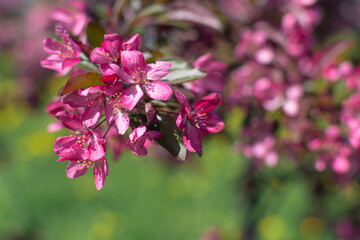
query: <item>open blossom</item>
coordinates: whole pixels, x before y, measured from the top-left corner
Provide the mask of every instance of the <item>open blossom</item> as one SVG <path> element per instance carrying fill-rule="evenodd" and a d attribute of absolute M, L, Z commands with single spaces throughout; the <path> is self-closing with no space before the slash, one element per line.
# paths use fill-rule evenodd
<path fill-rule="evenodd" d="M 169 74 L 172 63 L 164 61 L 156 61 L 155 65 L 154 63 L 145 65 L 145 61 L 144 56 L 141 52 L 137 51 L 123 51 L 121 54 L 121 64 L 123 69 L 119 76 L 122 81 L 133 84 L 129 88 L 134 93 L 135 99 L 139 99 L 143 96 L 143 92 L 142 87 L 144 87 L 145 91 L 149 97 L 157 100 L 166 101 L 171 99 L 172 95 L 172 89 L 166 82 L 159 80 Z"/>
<path fill-rule="evenodd" d="M 144 146 L 146 142 L 146 140 L 151 140 L 155 138 L 161 138 L 162 134 L 158 131 L 147 131 L 146 127 L 142 125 L 137 128 L 134 129 L 129 135 L 129 140 L 128 144 L 130 149 L 134 154 L 141 155 L 145 155 L 147 154 L 147 150 Z"/>
<path fill-rule="evenodd" d="M 75 114 L 71 113 L 64 112 L 60 112 L 56 114 L 56 118 L 60 120 L 66 128 L 67 128 L 75 132 L 72 136 L 60 137 L 56 139 L 54 147 L 54 152 L 61 157 L 57 161 L 72 160 L 70 161 L 86 160 L 95 161 L 104 157 L 105 153 L 105 140 L 98 135 L 98 133 L 92 131 L 86 128 L 81 120 Z"/>
<path fill-rule="evenodd" d="M 86 160 L 70 161 L 67 166 L 66 171 L 67 176 L 70 178 L 75 178 L 81 176 L 85 174 L 88 168 L 93 168 L 94 179 L 96 188 L 97 190 L 101 190 L 105 182 L 106 178 L 107 175 L 108 177 L 108 164 L 106 158 L 102 158 L 96 161 Z"/>
<path fill-rule="evenodd" d="M 121 51 L 127 51 L 138 50 L 139 41 L 138 39 L 139 35 L 137 34 L 127 41 L 123 43 L 121 38 L 118 34 L 114 33 L 115 34 L 104 34 L 104 41 L 101 45 L 101 47 L 98 47 L 93 50 L 90 57 L 93 62 L 97 64 L 107 64 L 109 63 L 120 64 L 121 58 Z"/>
<path fill-rule="evenodd" d="M 79 46 L 69 37 L 69 33 L 61 26 L 57 26 L 56 31 L 61 37 L 64 44 L 63 45 L 56 41 L 54 41 L 48 38 L 43 40 L 43 47 L 46 52 L 51 54 L 50 56 L 42 58 L 40 62 L 41 62 L 42 67 L 52 69 L 61 73 L 66 73 L 74 66 L 81 61 L 80 54 L 81 56 L 81 50 Z"/>
<path fill-rule="evenodd" d="M 179 129 L 184 131 L 183 141 L 187 150 L 193 152 L 197 151 L 198 152 L 202 152 L 201 137 L 201 132 L 210 133 L 215 133 L 219 132 L 224 129 L 224 124 L 219 117 L 210 113 L 210 111 L 217 107 L 220 104 L 221 100 L 220 94 L 216 93 L 211 94 L 203 98 L 197 102 L 191 111 L 190 104 L 187 98 L 183 94 L 176 90 L 175 91 L 176 97 L 182 108 L 176 121 L 176 123 Z"/>
<path fill-rule="evenodd" d="M 100 68 L 104 75 L 101 81 L 108 83 L 114 82 L 114 79 L 117 79 L 116 73 L 120 72 L 121 56 L 121 52 L 126 51 L 138 50 L 139 41 L 138 39 L 139 35 L 137 34 L 127 41 L 123 43 L 121 38 L 118 34 L 114 33 L 115 34 L 104 34 L 104 41 L 101 45 L 101 47 L 98 47 L 93 50 L 90 57 L 91 61 L 97 64 L 99 64 L 102 66 Z"/>

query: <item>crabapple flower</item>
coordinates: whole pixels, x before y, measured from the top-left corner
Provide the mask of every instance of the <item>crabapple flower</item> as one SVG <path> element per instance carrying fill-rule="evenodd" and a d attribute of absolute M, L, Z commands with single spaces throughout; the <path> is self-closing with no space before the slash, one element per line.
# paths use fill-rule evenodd
<path fill-rule="evenodd" d="M 106 178 L 108 175 L 108 164 L 106 158 L 102 158 L 95 161 L 87 160 L 70 161 L 67 166 L 66 171 L 67 176 L 70 178 L 75 178 L 81 176 L 85 174 L 88 168 L 92 168 L 95 170 L 93 170 L 95 185 L 97 190 L 101 190 L 105 182 Z"/>
<path fill-rule="evenodd" d="M 149 97 L 157 100 L 166 101 L 171 99 L 172 95 L 172 90 L 170 86 L 165 82 L 160 80 L 161 78 L 167 76 L 172 66 L 171 62 L 161 61 L 156 61 L 156 63 L 149 64 L 145 65 L 145 61 L 144 56 L 141 52 L 137 51 L 123 51 L 121 54 L 121 64 L 123 69 L 119 76 L 122 81 L 133 84 L 133 85 L 129 87 L 136 97 L 133 100 L 142 98 L 143 92 L 141 87 L 144 87 L 145 91 Z"/>
<path fill-rule="evenodd" d="M 95 161 L 105 156 L 105 140 L 99 136 L 99 134 L 90 130 L 85 127 L 83 123 L 78 116 L 72 113 L 62 112 L 56 113 L 56 118 L 60 120 L 66 128 L 67 128 L 75 132 L 72 136 L 61 137 L 57 138 L 54 145 L 54 152 L 61 157 L 56 161 L 72 160 L 70 161 L 86 160 Z"/>
<path fill-rule="evenodd" d="M 118 34 L 114 33 L 115 34 L 104 34 L 104 41 L 101 45 L 101 47 L 98 47 L 93 50 L 90 57 L 92 62 L 99 64 L 110 64 L 108 63 L 120 64 L 121 58 L 121 51 L 127 51 L 138 50 L 139 41 L 138 39 L 139 35 L 137 34 L 127 41 L 123 43 L 121 38 Z"/>
<path fill-rule="evenodd" d="M 101 65 L 101 70 L 104 74 L 102 81 L 108 83 L 112 81 L 116 78 L 116 73 L 120 73 L 121 55 L 121 51 L 127 51 L 138 50 L 139 41 L 138 39 L 139 35 L 137 34 L 127 41 L 123 43 L 120 35 L 116 34 L 104 34 L 104 41 L 101 45 L 101 47 L 98 47 L 93 50 L 90 57 L 91 61 L 95 63 Z"/>
<path fill-rule="evenodd" d="M 146 140 L 151 140 L 155 138 L 161 138 L 162 134 L 158 131 L 147 131 L 146 127 L 142 125 L 137 128 L 134 129 L 129 135 L 129 140 L 128 144 L 130 149 L 134 154 L 141 155 L 146 155 L 147 151 L 144 145 L 146 142 Z"/>
<path fill-rule="evenodd" d="M 46 52 L 51 54 L 50 56 L 42 58 L 40 62 L 42 67 L 52 69 L 61 73 L 65 74 L 74 66 L 81 61 L 80 55 L 81 51 L 80 47 L 69 37 L 69 33 L 61 26 L 57 26 L 56 31 L 61 37 L 64 45 L 61 44 L 48 38 L 43 41 L 43 47 Z"/>
<path fill-rule="evenodd" d="M 184 131 L 183 141 L 185 146 L 189 151 L 194 152 L 202 152 L 201 137 L 201 132 L 210 133 L 216 133 L 222 131 L 224 127 L 224 124 L 219 117 L 210 113 L 209 112 L 215 108 L 220 104 L 221 100 L 220 94 L 216 93 L 211 94 L 205 97 L 200 100 L 194 105 L 193 110 L 190 110 L 190 104 L 187 98 L 183 94 L 176 90 L 175 89 L 175 94 L 178 101 L 182 107 L 177 118 L 176 123 L 179 129 Z"/>

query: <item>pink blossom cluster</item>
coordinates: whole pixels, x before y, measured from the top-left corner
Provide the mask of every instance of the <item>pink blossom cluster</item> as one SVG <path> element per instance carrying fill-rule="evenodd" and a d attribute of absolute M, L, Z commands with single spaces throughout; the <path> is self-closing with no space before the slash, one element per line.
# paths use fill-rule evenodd
<path fill-rule="evenodd" d="M 254 13 L 253 17 L 247 16 L 246 21 L 251 22 L 250 27 L 235 25 L 239 30 L 238 38 L 234 51 L 235 62 L 234 69 L 230 72 L 229 95 L 228 99 L 232 106 L 239 106 L 245 111 L 246 120 L 237 145 L 244 155 L 253 159 L 256 165 L 264 164 L 271 167 L 277 164 L 280 155 L 285 155 L 299 162 L 310 151 L 314 157 L 314 168 L 320 172 L 331 169 L 339 180 L 346 182 L 352 178 L 359 168 L 357 157 L 360 144 L 360 121 L 358 115 L 360 99 L 359 94 L 359 68 L 347 59 L 339 61 L 340 57 L 351 47 L 351 43 L 345 41 L 339 41 L 319 48 L 315 36 L 316 27 L 321 23 L 323 12 L 315 1 L 266 1 L 265 6 L 257 6 L 247 1 L 243 1 L 243 6 L 238 5 L 229 1 L 223 1 L 223 11 L 230 18 L 235 17 L 228 5 L 241 9 L 249 7 L 249 13 Z M 273 18 L 262 17 L 260 21 L 256 20 L 256 15 L 264 14 L 267 9 L 273 9 L 266 14 L 276 14 L 280 17 L 277 23 Z M 236 19 L 241 22 L 245 19 Z"/>
<path fill-rule="evenodd" d="M 146 155 L 151 141 L 155 139 L 159 141 L 174 133 L 162 127 L 161 113 L 171 116 L 166 124 L 175 123 L 179 147 L 182 143 L 185 149 L 191 152 L 196 152 L 201 156 L 202 148 L 201 142 L 206 133 L 219 133 L 224 127 L 224 123 L 213 111 L 221 102 L 221 93 L 223 86 L 223 79 L 215 73 L 224 72 L 226 67 L 221 63 L 212 59 L 210 55 L 206 55 L 195 62 L 194 66 L 207 72 L 203 78 L 190 85 L 177 85 L 175 90 L 171 82 L 163 79 L 171 72 L 172 62 L 159 60 L 152 63 L 147 63 L 144 54 L 139 50 L 140 42 L 138 33 L 125 42 L 117 33 L 105 34 L 101 46 L 92 49 L 86 39 L 82 41 L 72 36 L 69 31 L 78 36 L 82 34 L 86 18 L 82 15 L 71 15 L 69 11 L 56 10 L 53 15 L 62 24 L 56 25 L 56 33 L 60 37 L 61 42 L 48 38 L 43 41 L 43 49 L 49 54 L 40 61 L 42 67 L 52 69 L 63 75 L 70 73 L 70 78 L 62 90 L 60 96 L 49 105 L 47 109 L 48 113 L 60 121 L 49 125 L 49 131 L 56 131 L 64 127 L 72 131 L 72 135 L 57 138 L 54 147 L 54 151 L 59 157 L 58 161 L 69 161 L 66 171 L 68 177 L 73 178 L 83 175 L 89 168 L 93 169 L 96 188 L 101 190 L 109 171 L 108 163 L 105 157 L 107 147 L 111 148 L 117 159 L 126 148 L 136 155 Z M 202 95 L 195 103 L 183 94 L 187 87 L 196 92 L 201 90 Z M 203 88 L 212 78 L 219 82 L 219 89 Z M 77 68 L 87 64 L 92 66 L 93 72 L 85 71 Z M 210 92 L 216 90 L 214 94 Z"/>

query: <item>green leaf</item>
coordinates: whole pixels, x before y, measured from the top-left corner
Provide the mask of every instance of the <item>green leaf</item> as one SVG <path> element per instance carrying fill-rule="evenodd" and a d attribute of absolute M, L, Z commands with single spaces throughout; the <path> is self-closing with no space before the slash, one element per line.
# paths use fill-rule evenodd
<path fill-rule="evenodd" d="M 62 96 L 69 93 L 79 89 L 82 88 L 86 88 L 102 84 L 101 80 L 101 76 L 99 73 L 95 72 L 89 72 L 87 73 L 69 78 L 64 87 L 60 90 L 59 95 Z"/>
<path fill-rule="evenodd" d="M 171 71 L 187 69 L 189 69 L 193 68 L 188 62 L 182 59 L 175 57 L 171 57 L 173 58 L 164 58 L 160 59 L 163 61 L 167 61 L 172 63 L 172 66 Z"/>
<path fill-rule="evenodd" d="M 185 161 L 186 155 L 186 149 L 181 139 L 182 134 L 179 130 L 174 120 L 166 115 L 162 114 L 158 114 L 160 115 L 157 115 L 158 122 L 157 122 L 155 127 L 161 132 L 163 136 L 159 139 L 155 139 L 156 141 L 178 160 Z"/>
<path fill-rule="evenodd" d="M 89 22 L 89 23 L 86 29 L 87 38 L 90 44 L 93 48 L 98 47 L 100 47 L 104 40 L 104 37 L 105 31 L 101 25 L 97 22 Z"/>
<path fill-rule="evenodd" d="M 205 77 L 206 75 L 206 73 L 198 69 L 192 68 L 194 69 L 181 69 L 173 71 L 171 71 L 168 75 L 163 78 L 164 80 L 168 80 L 173 84 L 180 84 L 200 79 Z"/>
<path fill-rule="evenodd" d="M 342 105 L 340 104 L 348 97 L 350 93 L 346 86 L 346 85 L 345 81 L 341 79 L 342 80 L 337 81 L 332 87 L 332 92 L 334 103 L 338 105 Z"/>

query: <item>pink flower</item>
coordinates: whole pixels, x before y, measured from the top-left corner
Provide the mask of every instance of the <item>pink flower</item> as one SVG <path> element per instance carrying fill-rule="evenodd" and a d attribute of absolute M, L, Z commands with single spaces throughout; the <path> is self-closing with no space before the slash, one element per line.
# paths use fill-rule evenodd
<path fill-rule="evenodd" d="M 161 138 L 162 134 L 158 131 L 147 131 L 146 127 L 142 125 L 137 128 L 134 129 L 129 135 L 129 142 L 128 144 L 130 149 L 134 154 L 141 155 L 146 155 L 147 151 L 144 145 L 147 139 L 151 140 L 155 138 Z"/>
<path fill-rule="evenodd" d="M 51 54 L 50 56 L 42 58 L 40 62 L 42 67 L 52 69 L 59 72 L 64 74 L 68 72 L 71 68 L 81 61 L 80 55 L 81 51 L 80 47 L 70 38 L 68 33 L 62 26 L 56 27 L 56 31 L 61 37 L 64 43 L 64 45 L 61 44 L 48 38 L 43 41 L 43 47 L 46 52 Z"/>
<path fill-rule="evenodd" d="M 94 176 L 95 184 L 97 190 L 101 190 L 105 182 L 106 178 L 107 175 L 108 177 L 108 164 L 106 158 L 102 158 L 96 161 L 86 160 L 70 161 L 66 169 L 66 173 L 69 178 L 75 178 L 81 176 L 85 174 L 88 168 L 94 168 L 93 172 Z"/>
<path fill-rule="evenodd" d="M 80 1 L 70 1 L 70 4 L 72 8 L 55 8 L 51 13 L 51 18 L 59 22 L 74 35 L 78 36 L 82 33 L 83 33 L 89 21 L 89 18 L 86 13 L 86 6 L 84 2 Z"/>
<path fill-rule="evenodd" d="M 130 91 L 134 93 L 134 96 L 138 96 L 134 100 L 140 99 L 143 94 L 141 87 L 144 87 L 145 91 L 149 97 L 158 100 L 166 101 L 171 99 L 172 95 L 172 90 L 168 84 L 163 81 L 158 80 L 168 75 L 172 66 L 171 62 L 159 61 L 155 63 L 145 65 L 145 61 L 144 57 L 142 53 L 138 51 L 123 51 L 121 54 L 121 64 L 123 69 L 119 77 L 125 82 L 135 84 L 129 87 Z M 137 102 L 132 104 L 136 105 Z"/>
<path fill-rule="evenodd" d="M 137 34 L 127 41 L 123 43 L 120 36 L 116 34 L 104 34 L 104 41 L 100 47 L 95 48 L 92 52 L 90 57 L 91 61 L 97 64 L 101 64 L 101 70 L 104 74 L 102 81 L 106 83 L 112 83 L 117 80 L 116 72 L 117 73 L 121 72 L 120 66 L 121 60 L 121 52 L 126 51 L 138 50 L 139 41 L 138 39 L 139 35 Z"/>
<path fill-rule="evenodd" d="M 62 137 L 57 138 L 55 142 L 54 148 L 54 152 L 61 157 L 56 161 L 72 160 L 70 161 L 85 160 L 95 161 L 104 157 L 105 153 L 105 141 L 103 138 L 99 137 L 98 133 L 92 131 L 86 128 L 81 120 L 75 114 L 64 112 L 60 112 L 55 115 L 63 124 L 66 127 L 74 132 L 74 134 L 70 136 Z"/>
<path fill-rule="evenodd" d="M 123 43 L 121 38 L 118 34 L 114 33 L 115 34 L 104 34 L 104 41 L 100 47 L 95 48 L 92 52 L 90 57 L 92 61 L 97 64 L 110 64 L 108 63 L 121 64 L 121 51 L 127 51 L 138 50 L 139 41 L 138 40 L 139 35 L 137 34 L 127 41 Z"/>
<path fill-rule="evenodd" d="M 192 111 L 190 111 L 190 104 L 187 98 L 183 94 L 176 90 L 175 89 L 175 94 L 178 101 L 182 107 L 182 109 L 179 113 L 176 123 L 179 129 L 184 131 L 183 141 L 188 151 L 195 152 L 202 152 L 201 137 L 201 132 L 210 133 L 215 133 L 219 132 L 224 129 L 224 124 L 218 116 L 213 115 L 209 112 L 215 108 L 220 104 L 221 100 L 220 94 L 216 93 L 211 94 L 203 98 L 195 104 Z"/>

